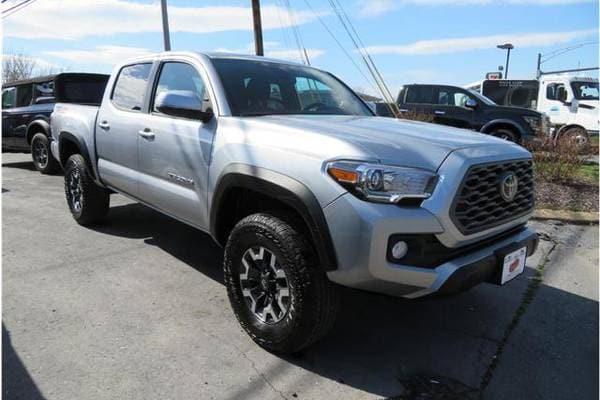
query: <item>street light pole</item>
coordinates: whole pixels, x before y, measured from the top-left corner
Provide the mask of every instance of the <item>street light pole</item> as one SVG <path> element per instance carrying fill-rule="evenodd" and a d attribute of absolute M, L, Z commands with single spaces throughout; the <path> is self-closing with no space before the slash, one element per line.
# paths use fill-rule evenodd
<path fill-rule="evenodd" d="M 260 0 L 252 0 L 252 5 L 253 19 L 254 29 L 255 49 L 256 55 L 260 56 L 264 55 L 263 43 L 262 30 L 261 18 L 260 9 Z"/>
<path fill-rule="evenodd" d="M 505 70 L 505 74 L 504 78 L 507 79 L 508 79 L 509 62 L 510 56 L 510 51 L 515 48 L 514 47 L 511 43 L 504 43 L 506 44 L 498 45 L 497 44 L 497 48 L 505 50 L 507 50 L 507 54 Z"/>
<path fill-rule="evenodd" d="M 170 37 L 167 8 L 167 0 L 161 0 L 161 11 L 163 31 L 164 47 L 165 51 L 171 51 Z"/>

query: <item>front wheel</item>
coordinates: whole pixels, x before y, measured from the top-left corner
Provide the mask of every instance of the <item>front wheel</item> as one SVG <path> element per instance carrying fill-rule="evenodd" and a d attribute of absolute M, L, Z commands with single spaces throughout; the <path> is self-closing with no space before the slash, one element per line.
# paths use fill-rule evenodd
<path fill-rule="evenodd" d="M 50 142 L 47 136 L 43 133 L 36 133 L 31 140 L 31 153 L 34 166 L 37 170 L 43 174 L 53 174 L 59 171 L 60 166 L 57 160 L 55 160 L 50 151 Z"/>
<path fill-rule="evenodd" d="M 566 145 L 567 146 L 573 146 L 577 148 L 577 151 L 583 154 L 587 154 L 590 149 L 590 140 L 588 132 L 584 129 L 579 127 L 573 127 L 565 130 L 559 133 L 556 139 L 555 145 L 558 146 Z"/>
<path fill-rule="evenodd" d="M 519 140 L 517 135 L 512 131 L 508 129 L 507 129 L 502 128 L 494 130 L 491 134 L 491 135 L 499 138 L 505 140 L 510 141 L 516 143 L 518 143 Z"/>
<path fill-rule="evenodd" d="M 81 225 L 85 226 L 94 224 L 102 220 L 108 212 L 109 204 L 109 193 L 103 188 L 97 186 L 93 180 L 83 157 L 78 154 L 73 154 L 67 161 L 65 167 L 64 183 L 66 199 L 73 218 Z"/>
<path fill-rule="evenodd" d="M 233 229 L 226 245 L 224 262 L 225 282 L 233 310 L 241 326 L 257 344 L 270 351 L 281 353 L 292 353 L 297 352 L 319 340 L 333 327 L 339 302 L 337 287 L 329 281 L 324 270 L 319 267 L 311 249 L 302 234 L 285 221 L 268 214 L 252 214 L 241 220 Z"/>

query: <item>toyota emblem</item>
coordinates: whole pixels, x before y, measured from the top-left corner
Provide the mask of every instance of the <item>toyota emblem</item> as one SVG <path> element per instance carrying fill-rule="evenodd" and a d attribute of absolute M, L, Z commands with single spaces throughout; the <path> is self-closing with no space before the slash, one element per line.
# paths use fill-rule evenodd
<path fill-rule="evenodd" d="M 503 199 L 507 202 L 511 202 L 517 194 L 518 186 L 518 179 L 516 175 L 512 172 L 508 172 L 501 178 L 499 188 L 500 193 Z"/>

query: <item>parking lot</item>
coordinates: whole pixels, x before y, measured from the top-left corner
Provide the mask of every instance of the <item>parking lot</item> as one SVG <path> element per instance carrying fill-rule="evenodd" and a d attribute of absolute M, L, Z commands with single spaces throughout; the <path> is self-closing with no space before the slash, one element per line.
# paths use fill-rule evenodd
<path fill-rule="evenodd" d="M 406 398 L 436 398 L 433 393 L 473 399 L 598 399 L 598 226 L 571 225 L 553 221 L 531 223 L 542 235 L 539 253 L 529 259 L 526 272 L 503 288 L 486 284 L 454 297 L 411 302 L 357 291 L 343 290 L 342 311 L 333 333 L 296 357 L 280 357 L 260 349 L 240 328 L 229 306 L 222 280 L 221 251 L 207 235 L 115 194 L 106 224 L 93 228 L 82 228 L 72 220 L 64 199 L 62 176 L 43 176 L 33 170 L 29 155 L 4 153 L 2 172 L 3 260 L 2 277 L 3 391 L 6 399 L 333 399 Z"/>

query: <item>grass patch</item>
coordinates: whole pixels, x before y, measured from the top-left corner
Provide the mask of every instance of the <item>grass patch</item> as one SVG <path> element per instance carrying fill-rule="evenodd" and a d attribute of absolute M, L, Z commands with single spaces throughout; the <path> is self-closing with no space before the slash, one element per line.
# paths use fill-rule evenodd
<path fill-rule="evenodd" d="M 589 180 L 597 183 L 599 179 L 600 175 L 599 174 L 599 165 L 594 163 L 592 164 L 587 164 L 581 165 L 577 171 L 577 175 L 578 175 L 587 180 Z"/>

